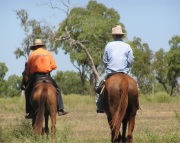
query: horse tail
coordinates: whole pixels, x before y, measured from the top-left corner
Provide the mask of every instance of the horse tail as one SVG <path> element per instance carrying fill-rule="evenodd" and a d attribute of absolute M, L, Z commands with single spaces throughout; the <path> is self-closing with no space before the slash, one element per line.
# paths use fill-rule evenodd
<path fill-rule="evenodd" d="M 128 103 L 128 80 L 125 78 L 124 77 L 121 81 L 121 83 L 119 85 L 120 90 L 119 93 L 119 102 L 116 113 L 114 115 L 112 118 L 111 124 L 112 126 L 113 131 L 114 129 L 115 134 L 114 139 L 118 137 L 120 131 L 121 123 L 122 122 L 125 115 Z"/>
<path fill-rule="evenodd" d="M 40 129 L 42 129 L 43 124 L 43 120 L 45 111 L 45 105 L 47 98 L 47 89 L 45 88 L 43 88 L 41 94 L 40 98 L 39 105 L 37 112 L 36 119 L 36 124 L 35 122 L 36 126 L 37 127 Z"/>

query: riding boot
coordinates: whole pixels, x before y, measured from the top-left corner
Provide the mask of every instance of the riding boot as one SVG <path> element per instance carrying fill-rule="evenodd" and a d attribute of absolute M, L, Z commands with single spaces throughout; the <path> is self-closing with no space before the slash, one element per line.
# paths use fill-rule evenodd
<path fill-rule="evenodd" d="M 58 107 L 57 105 L 58 109 L 58 115 L 61 116 L 66 114 L 68 113 L 64 111 L 64 106 L 62 97 L 59 91 L 57 95 L 58 103 Z"/>
<path fill-rule="evenodd" d="M 98 93 L 97 95 L 96 93 L 96 103 L 97 109 L 97 113 L 104 113 L 104 112 L 102 108 L 101 102 L 101 98 Z"/>

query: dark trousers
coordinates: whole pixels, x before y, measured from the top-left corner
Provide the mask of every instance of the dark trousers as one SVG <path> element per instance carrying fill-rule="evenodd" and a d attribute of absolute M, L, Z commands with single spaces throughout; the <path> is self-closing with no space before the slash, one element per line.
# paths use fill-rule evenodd
<path fill-rule="evenodd" d="M 26 113 L 32 113 L 33 111 L 32 105 L 31 105 L 30 101 L 31 91 L 32 93 L 34 83 L 40 78 L 43 77 L 48 77 L 51 81 L 53 85 L 54 85 L 57 90 L 57 95 L 58 103 L 57 101 L 58 105 L 58 110 L 60 110 L 64 109 L 63 101 L 62 98 L 60 88 L 59 89 L 55 81 L 50 75 L 50 74 L 37 73 L 35 74 L 32 76 L 31 76 L 29 84 L 25 91 L 26 103 Z"/>

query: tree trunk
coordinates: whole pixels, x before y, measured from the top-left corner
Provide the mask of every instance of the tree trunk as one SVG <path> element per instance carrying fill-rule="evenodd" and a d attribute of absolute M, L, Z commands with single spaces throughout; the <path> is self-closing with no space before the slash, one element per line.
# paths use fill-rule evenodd
<path fill-rule="evenodd" d="M 94 88 L 93 79 L 93 73 L 90 73 L 90 78 L 89 83 L 90 81 L 90 86 L 89 91 L 90 89 L 89 94 L 91 96 L 92 96 L 94 92 Z"/>
<path fill-rule="evenodd" d="M 93 72 L 95 75 L 97 80 L 98 78 L 98 81 L 100 77 L 96 69 L 93 59 L 90 54 L 87 48 L 81 43 L 77 41 L 75 43 L 79 45 L 82 49 L 84 49 L 87 55 L 90 60 Z"/>

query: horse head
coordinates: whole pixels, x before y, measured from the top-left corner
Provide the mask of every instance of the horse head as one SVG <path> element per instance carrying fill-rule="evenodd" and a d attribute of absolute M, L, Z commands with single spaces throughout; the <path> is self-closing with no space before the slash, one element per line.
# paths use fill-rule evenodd
<path fill-rule="evenodd" d="M 25 64 L 25 68 L 23 72 L 22 71 L 22 76 L 21 89 L 25 89 L 27 86 L 29 81 L 29 77 L 28 77 L 26 69 L 27 67 L 27 61 Z"/>

